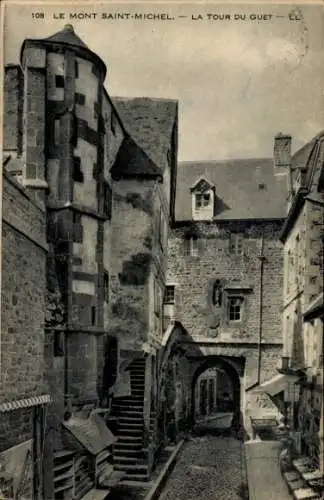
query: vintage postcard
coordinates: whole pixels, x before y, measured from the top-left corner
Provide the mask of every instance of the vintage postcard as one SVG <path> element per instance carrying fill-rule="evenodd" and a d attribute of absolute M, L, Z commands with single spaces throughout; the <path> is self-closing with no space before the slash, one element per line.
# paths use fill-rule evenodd
<path fill-rule="evenodd" d="M 324 76 L 324 3 L 256 3 L 65 1 L 16 2 L 2 1 L 2 18 L 1 183 L 0 500 L 277 500 L 324 499 L 323 332 Z"/>

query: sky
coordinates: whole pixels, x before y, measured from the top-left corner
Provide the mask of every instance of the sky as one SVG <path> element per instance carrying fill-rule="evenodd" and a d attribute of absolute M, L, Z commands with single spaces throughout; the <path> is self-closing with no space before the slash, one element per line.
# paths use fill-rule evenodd
<path fill-rule="evenodd" d="M 17 5 L 12 1 L 6 5 L 4 23 L 4 63 L 18 63 L 21 43 L 26 38 L 40 38 L 49 36 L 63 28 L 65 24 L 71 24 L 90 49 L 102 58 L 108 69 L 105 85 L 110 96 L 128 97 L 142 96 L 179 99 L 179 160 L 213 160 L 231 158 L 272 157 L 274 136 L 279 132 L 288 133 L 293 137 L 293 152 L 324 128 L 324 11 L 321 5 L 295 6 L 291 4 L 197 4 L 146 2 L 128 3 L 94 2 L 54 5 L 50 2 L 21 4 Z M 170 20 L 134 19 L 134 13 L 168 15 Z M 118 14 L 124 14 L 124 19 L 108 19 Z M 79 19 L 70 19 L 70 13 L 79 15 Z"/>

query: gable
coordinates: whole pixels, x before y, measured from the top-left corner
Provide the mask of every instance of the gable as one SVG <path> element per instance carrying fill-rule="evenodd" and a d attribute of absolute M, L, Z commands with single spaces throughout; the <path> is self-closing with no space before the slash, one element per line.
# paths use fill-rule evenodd
<path fill-rule="evenodd" d="M 191 192 L 195 191 L 200 193 L 204 193 L 205 191 L 209 190 L 215 186 L 203 177 L 199 179 L 198 179 L 196 183 L 191 187 Z"/>

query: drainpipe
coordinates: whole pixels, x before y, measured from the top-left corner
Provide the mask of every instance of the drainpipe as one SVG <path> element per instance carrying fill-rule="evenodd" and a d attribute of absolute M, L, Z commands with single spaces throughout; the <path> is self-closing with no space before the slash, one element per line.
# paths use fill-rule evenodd
<path fill-rule="evenodd" d="M 68 395 L 68 346 L 67 333 L 65 329 L 63 333 L 64 337 L 64 389 L 64 419 L 69 418 L 68 415 L 70 408 L 69 409 L 70 403 L 70 401 Z"/>
<path fill-rule="evenodd" d="M 260 383 L 261 377 L 261 369 L 262 345 L 261 347 L 262 337 L 263 315 L 262 309 L 263 307 L 263 289 L 264 267 L 264 263 L 265 259 L 264 252 L 264 233 L 263 231 L 261 238 L 260 253 L 258 257 L 260 261 L 260 287 L 259 291 L 260 295 L 259 321 L 259 328 L 258 351 L 258 360 L 257 381 L 257 385 L 261 384 Z"/>

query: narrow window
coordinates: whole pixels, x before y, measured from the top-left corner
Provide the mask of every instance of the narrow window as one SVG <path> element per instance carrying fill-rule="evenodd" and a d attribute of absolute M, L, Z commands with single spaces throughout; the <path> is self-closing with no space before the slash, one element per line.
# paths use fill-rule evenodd
<path fill-rule="evenodd" d="M 96 180 L 98 180 L 99 170 L 98 165 L 99 164 L 95 163 L 93 165 L 93 178 Z"/>
<path fill-rule="evenodd" d="M 54 122 L 54 143 L 57 147 L 60 143 L 60 119 L 55 119 Z"/>
<path fill-rule="evenodd" d="M 175 288 L 173 285 L 169 285 L 165 287 L 164 300 L 164 304 L 169 304 L 173 305 L 175 302 Z"/>
<path fill-rule="evenodd" d="M 105 183 L 104 186 L 104 205 L 103 209 L 104 211 L 104 215 L 110 219 L 111 218 L 112 206 L 112 191 L 108 183 Z"/>
<path fill-rule="evenodd" d="M 81 214 L 78 212 L 73 212 L 73 241 L 77 243 L 82 243 L 83 241 L 83 228 L 81 220 Z"/>
<path fill-rule="evenodd" d="M 73 212 L 73 223 L 76 224 L 81 224 L 81 214 L 78 212 Z"/>
<path fill-rule="evenodd" d="M 160 211 L 158 221 L 158 237 L 160 246 L 163 251 L 164 249 L 164 221 L 163 212 L 161 208 Z"/>
<path fill-rule="evenodd" d="M 242 318 L 242 308 L 243 298 L 241 297 L 230 297 L 228 303 L 228 310 L 229 320 L 235 322 L 240 322 Z"/>
<path fill-rule="evenodd" d="M 75 61 L 75 78 L 78 78 L 79 76 L 79 66 L 77 61 Z"/>
<path fill-rule="evenodd" d="M 109 273 L 106 271 L 104 271 L 104 284 L 103 282 L 104 290 L 104 300 L 107 304 L 109 301 Z"/>
<path fill-rule="evenodd" d="M 75 100 L 76 104 L 83 105 L 85 104 L 85 95 L 80 93 L 77 93 L 76 91 L 75 96 Z"/>
<path fill-rule="evenodd" d="M 156 280 L 154 280 L 154 311 L 157 317 L 158 316 L 159 318 L 161 311 L 161 307 L 160 292 L 160 288 Z"/>
<path fill-rule="evenodd" d="M 56 88 L 64 88 L 64 76 L 62 75 L 55 75 L 55 84 Z"/>
<path fill-rule="evenodd" d="M 199 241 L 197 237 L 198 236 L 192 236 L 188 237 L 185 237 L 184 244 L 184 251 L 185 255 L 196 257 L 199 255 Z"/>
<path fill-rule="evenodd" d="M 73 160 L 73 173 L 72 175 L 73 181 L 81 183 L 85 182 L 84 181 L 84 176 L 81 170 L 81 158 L 79 157 L 74 157 Z"/>
<path fill-rule="evenodd" d="M 190 240 L 190 255 L 196 257 L 199 255 L 198 237 L 192 237 Z"/>
<path fill-rule="evenodd" d="M 97 307 L 93 306 L 91 308 L 91 322 L 92 326 L 95 326 L 96 322 L 96 308 Z"/>
<path fill-rule="evenodd" d="M 230 253 L 234 255 L 241 255 L 243 252 L 243 239 L 241 235 L 235 234 L 231 234 L 230 239 Z"/>
<path fill-rule="evenodd" d="M 54 357 L 59 357 L 64 355 L 64 336 L 63 332 L 54 332 Z"/>

